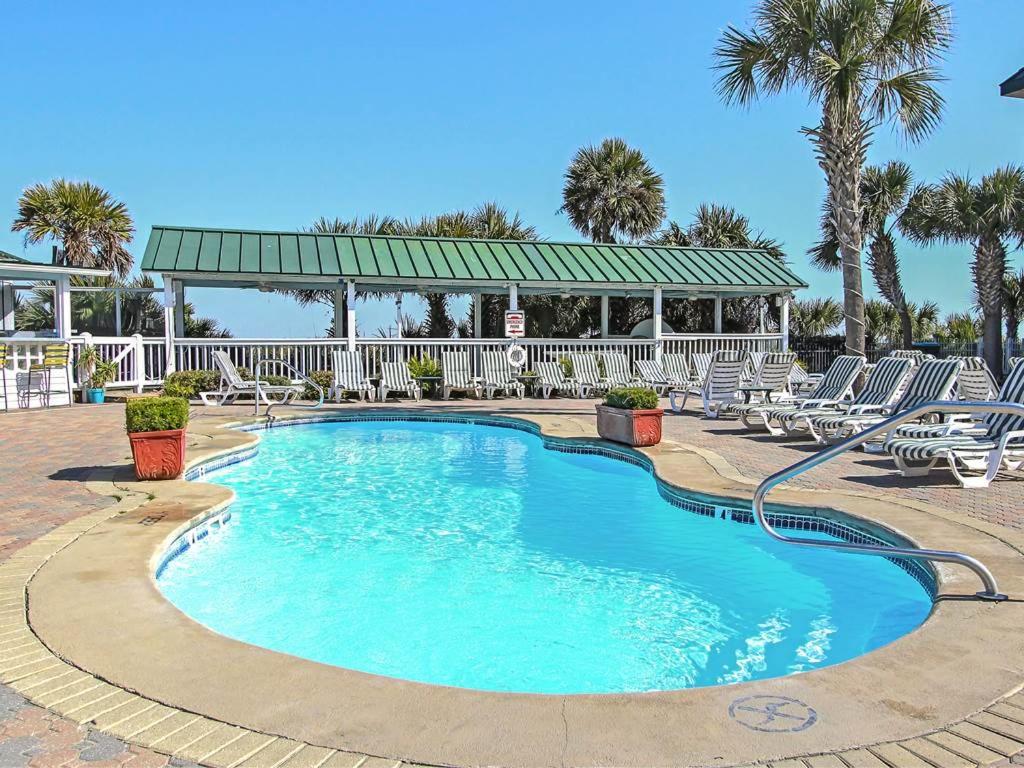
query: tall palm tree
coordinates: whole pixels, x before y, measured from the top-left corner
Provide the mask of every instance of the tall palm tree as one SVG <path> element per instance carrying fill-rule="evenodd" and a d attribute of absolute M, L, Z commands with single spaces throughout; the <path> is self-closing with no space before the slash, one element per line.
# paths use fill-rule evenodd
<path fill-rule="evenodd" d="M 830 208 L 842 263 L 847 352 L 865 354 L 864 303 L 861 270 L 863 227 L 861 173 L 874 128 L 893 120 L 910 140 L 917 140 L 928 134 L 940 120 L 944 102 L 934 86 L 939 79 L 935 65 L 951 41 L 949 5 L 931 0 L 757 0 L 752 30 L 746 32 L 730 26 L 724 33 L 715 51 L 720 93 L 727 102 L 750 103 L 763 94 L 770 96 L 791 89 L 803 90 L 822 108 L 819 124 L 801 130 L 811 141 L 827 182 Z"/>
<path fill-rule="evenodd" d="M 574 228 L 594 242 L 615 243 L 622 239 L 635 241 L 649 236 L 655 232 L 665 215 L 664 189 L 661 175 L 655 172 L 642 153 L 619 138 L 607 138 L 598 146 L 589 145 L 578 150 L 564 174 L 563 204 L 559 212 L 565 212 Z"/>
<path fill-rule="evenodd" d="M 892 161 L 883 166 L 868 166 L 864 169 L 860 184 L 860 193 L 863 231 L 868 237 L 868 265 L 880 294 L 894 308 L 899 320 L 901 345 L 905 349 L 910 348 L 914 337 L 914 326 L 901 278 L 894 231 L 905 209 L 913 184 L 912 170 L 905 162 Z M 818 267 L 829 271 L 841 269 L 840 245 L 834 226 L 835 216 L 829 199 L 823 205 L 822 226 L 823 238 L 809 250 L 813 262 Z"/>
<path fill-rule="evenodd" d="M 1019 336 L 1019 328 L 1024 309 L 1024 268 L 1017 272 L 1008 271 L 1003 277 L 1003 305 L 1006 333 L 1006 337 L 1015 343 Z"/>
<path fill-rule="evenodd" d="M 134 234 L 133 221 L 124 203 L 114 200 L 108 192 L 90 182 L 75 182 L 59 178 L 48 184 L 36 184 L 24 190 L 18 201 L 18 212 L 11 231 L 24 231 L 26 242 L 37 243 L 49 238 L 60 243 L 60 261 L 71 266 L 100 268 L 112 271 L 118 276 L 125 276 L 131 269 L 134 259 L 125 246 L 132 241 Z"/>
<path fill-rule="evenodd" d="M 975 317 L 968 313 L 950 313 L 936 330 L 936 335 L 942 342 L 966 344 L 975 342 L 982 331 L 981 325 Z"/>
<path fill-rule="evenodd" d="M 881 343 L 887 345 L 892 345 L 898 342 L 902 335 L 901 330 L 901 319 L 893 305 L 888 302 L 873 299 L 865 302 L 865 317 L 867 333 L 873 337 L 876 344 Z"/>
<path fill-rule="evenodd" d="M 1003 280 L 1007 267 L 1006 253 L 1009 243 L 1024 244 L 1024 166 L 1011 165 L 998 169 L 975 183 L 969 176 L 950 173 L 938 184 L 921 186 L 913 193 L 900 226 L 908 236 L 924 244 L 936 242 L 970 244 L 973 249 L 972 271 L 976 296 L 983 313 L 984 356 L 993 371 L 1002 371 L 1002 332 Z"/>

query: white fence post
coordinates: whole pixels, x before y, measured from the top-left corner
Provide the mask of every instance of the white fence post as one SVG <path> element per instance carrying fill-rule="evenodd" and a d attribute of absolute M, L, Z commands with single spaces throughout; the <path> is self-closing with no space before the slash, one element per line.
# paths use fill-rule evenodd
<path fill-rule="evenodd" d="M 662 358 L 663 337 L 662 320 L 663 309 L 662 304 L 662 289 L 655 286 L 653 300 L 653 329 L 654 351 L 654 358 L 656 362 L 660 363 Z"/>
<path fill-rule="evenodd" d="M 144 356 L 144 340 L 141 334 L 136 333 L 131 337 L 133 342 L 132 365 L 132 376 L 136 393 L 142 393 L 144 389 L 146 370 Z"/>
<path fill-rule="evenodd" d="M 785 352 L 789 352 L 789 296 L 784 294 L 781 298 L 780 315 L 781 347 L 781 351 Z"/>

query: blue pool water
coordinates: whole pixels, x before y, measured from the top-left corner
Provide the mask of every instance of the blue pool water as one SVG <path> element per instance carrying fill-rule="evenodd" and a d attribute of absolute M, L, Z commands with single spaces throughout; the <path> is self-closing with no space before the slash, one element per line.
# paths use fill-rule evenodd
<path fill-rule="evenodd" d="M 288 427 L 265 432 L 258 456 L 207 476 L 237 491 L 231 522 L 169 562 L 157 579 L 162 590 L 182 611 L 222 634 L 282 652 L 362 671 L 424 682 L 490 690 L 547 693 L 630 692 L 714 685 L 789 674 L 848 660 L 895 639 L 920 625 L 932 606 L 925 590 L 903 570 L 881 558 L 812 550 L 775 543 L 751 525 L 696 515 L 667 503 L 649 472 L 609 457 L 552 452 L 533 434 L 505 428 L 455 423 L 393 422 L 340 422 Z"/>

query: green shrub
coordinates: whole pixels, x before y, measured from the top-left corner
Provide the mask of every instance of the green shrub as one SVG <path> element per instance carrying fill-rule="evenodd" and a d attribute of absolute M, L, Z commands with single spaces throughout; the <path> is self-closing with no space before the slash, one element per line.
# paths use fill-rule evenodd
<path fill-rule="evenodd" d="M 95 364 L 89 380 L 89 388 L 104 389 L 108 383 L 116 378 L 118 374 L 118 368 L 117 364 L 110 361 L 98 360 Z"/>
<path fill-rule="evenodd" d="M 173 372 L 165 378 L 163 394 L 169 397 L 179 397 L 189 400 L 198 399 L 201 392 L 219 390 L 221 376 L 218 370 L 186 370 Z M 291 379 L 283 376 L 271 375 L 261 375 L 261 382 L 272 385 L 286 385 L 291 384 Z M 252 380 L 252 373 L 244 367 L 237 370 L 243 380 Z"/>
<path fill-rule="evenodd" d="M 609 407 L 632 410 L 653 409 L 658 408 L 658 396 L 654 389 L 638 387 L 621 387 L 610 390 L 604 400 L 604 404 Z"/>
<path fill-rule="evenodd" d="M 562 356 L 558 361 L 562 368 L 563 374 L 565 378 L 572 378 L 574 371 L 573 365 L 571 359 L 566 356 Z"/>
<path fill-rule="evenodd" d="M 424 376 L 438 377 L 442 375 L 442 369 L 439 361 L 427 355 L 423 355 L 418 358 L 414 357 L 410 358 L 407 363 L 410 374 L 413 378 Z M 426 382 L 421 382 L 425 394 L 430 393 L 436 382 Z"/>
<path fill-rule="evenodd" d="M 129 398 L 126 404 L 126 427 L 128 433 L 160 431 L 184 428 L 188 422 L 189 414 L 189 403 L 184 398 L 162 396 L 158 397 L 141 397 Z"/>
<path fill-rule="evenodd" d="M 311 379 L 323 388 L 324 396 L 326 400 L 328 391 L 333 386 L 333 372 L 320 370 L 308 374 Z M 318 400 L 318 394 L 314 387 L 306 383 L 300 398 L 306 400 Z"/>

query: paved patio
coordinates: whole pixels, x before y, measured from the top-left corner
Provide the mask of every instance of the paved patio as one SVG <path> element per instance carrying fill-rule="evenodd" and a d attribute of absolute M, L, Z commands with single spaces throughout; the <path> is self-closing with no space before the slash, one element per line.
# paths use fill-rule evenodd
<path fill-rule="evenodd" d="M 0 561 L 54 528 L 112 503 L 88 491 L 81 482 L 93 468 L 122 460 L 129 452 L 123 429 L 123 406 L 107 405 L 0 416 L 0 482 L 6 502 L 0 510 Z M 0 766 L 142 766 L 189 765 L 78 725 L 28 703 L 11 690 L 0 685 Z M 868 495 L 898 495 L 943 507 L 985 522 L 1018 530 L 1024 528 L 1022 476 L 1004 476 L 987 491 L 965 491 L 957 487 L 949 474 L 938 474 L 924 482 L 900 479 L 888 458 L 850 454 L 797 480 L 800 487 L 840 489 Z M 805 441 L 782 441 L 748 433 L 734 421 L 708 421 L 692 410 L 681 416 L 666 416 L 665 437 L 718 455 L 738 474 L 754 481 L 807 455 L 812 445 Z M 593 402 L 566 400 L 502 400 L 487 404 L 489 409 L 513 414 L 535 412 L 592 420 Z M 251 415 L 251 405 L 194 410 L 195 422 L 228 414 Z M 480 408 L 479 401 L 426 402 L 420 408 Z M 866 754 L 863 765 L 886 765 Z M 359 407 L 343 403 L 341 410 Z M 888 761 L 896 768 L 902 763 Z"/>

